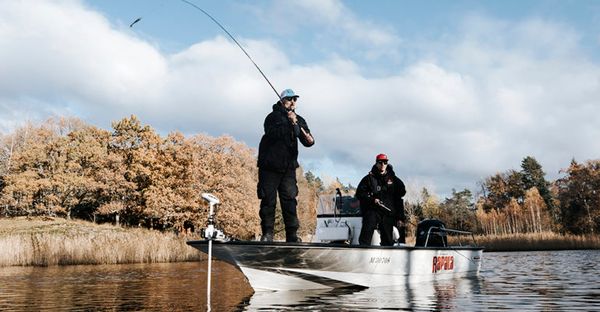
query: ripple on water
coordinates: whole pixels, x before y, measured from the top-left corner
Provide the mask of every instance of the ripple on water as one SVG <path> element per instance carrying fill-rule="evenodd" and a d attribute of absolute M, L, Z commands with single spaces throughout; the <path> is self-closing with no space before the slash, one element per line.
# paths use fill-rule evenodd
<path fill-rule="evenodd" d="M 477 311 L 512 310 L 529 311 L 552 310 L 600 310 L 600 277 L 597 273 L 596 262 L 600 255 L 600 251 L 550 251 L 540 252 L 485 253 L 481 272 L 478 278 L 415 284 L 392 288 L 340 289 L 324 291 L 266 292 L 253 292 L 240 272 L 231 266 L 218 262 L 214 265 L 212 305 L 214 311 L 245 310 L 304 310 L 343 311 L 420 310 Z M 0 311 L 66 310 L 204 310 L 206 306 L 206 262 L 96 266 L 71 266 L 42 268 L 22 267 L 0 268 Z"/>

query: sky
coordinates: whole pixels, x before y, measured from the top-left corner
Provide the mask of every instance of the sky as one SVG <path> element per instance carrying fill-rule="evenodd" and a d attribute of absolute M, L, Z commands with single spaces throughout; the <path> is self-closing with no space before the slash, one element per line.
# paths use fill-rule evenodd
<path fill-rule="evenodd" d="M 536 157 L 550 180 L 558 178 L 573 158 L 580 162 L 600 157 L 600 1 L 437 1 L 351 0 L 223 1 L 189 0 L 219 21 L 240 43 L 278 91 L 291 87 L 300 97 L 296 112 L 305 118 L 317 142 L 312 148 L 301 148 L 299 160 L 303 168 L 321 176 L 326 182 L 336 178 L 355 186 L 373 165 L 376 154 L 386 153 L 398 176 L 406 183 L 411 197 L 425 187 L 443 197 L 467 188 L 477 194 L 479 182 L 496 173 L 519 168 L 525 156 Z M 0 133 L 8 133 L 27 122 L 40 122 L 54 116 L 76 117 L 101 128 L 111 130 L 111 123 L 133 114 L 162 134 L 178 131 L 188 135 L 203 133 L 213 136 L 229 135 L 255 149 L 262 135 L 264 120 L 278 96 L 234 42 L 208 16 L 181 0 L 0 0 Z M 130 23 L 141 17 L 132 28 Z"/>

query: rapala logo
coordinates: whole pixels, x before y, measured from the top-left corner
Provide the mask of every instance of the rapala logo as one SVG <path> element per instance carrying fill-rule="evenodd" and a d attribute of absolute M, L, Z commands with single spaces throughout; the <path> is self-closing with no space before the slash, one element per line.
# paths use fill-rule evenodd
<path fill-rule="evenodd" d="M 444 270 L 448 271 L 453 270 L 454 266 L 454 257 L 452 256 L 434 256 L 433 258 L 432 273 L 436 273 L 436 272 Z"/>

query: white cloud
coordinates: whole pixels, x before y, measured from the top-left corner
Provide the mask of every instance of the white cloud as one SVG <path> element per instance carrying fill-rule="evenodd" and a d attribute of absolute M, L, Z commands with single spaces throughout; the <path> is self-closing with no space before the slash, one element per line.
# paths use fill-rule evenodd
<path fill-rule="evenodd" d="M 398 49 L 402 41 L 391 28 L 384 24 L 368 20 L 362 20 L 352 11 L 346 7 L 342 1 L 336 0 L 295 0 L 291 1 L 275 1 L 272 7 L 263 12 L 255 12 L 277 31 L 284 33 L 289 33 L 293 34 L 302 28 L 304 32 L 308 27 L 317 39 L 318 44 L 314 46 L 319 49 L 319 45 L 337 46 L 346 51 L 360 52 L 366 59 L 377 59 L 383 57 L 398 57 Z"/>
<path fill-rule="evenodd" d="M 275 42 L 239 38 L 278 89 L 291 87 L 301 94 L 298 110 L 308 121 L 317 143 L 313 148 L 301 150 L 301 161 L 306 168 L 355 184 L 370 168 L 377 153 L 387 153 L 400 176 L 407 182 L 449 194 L 450 189 L 473 188 L 477 180 L 496 172 L 518 167 L 522 158 L 530 154 L 537 158 L 548 173 L 555 173 L 573 157 L 582 160 L 598 157 L 600 116 L 597 112 L 597 100 L 600 96 L 600 66 L 584 56 L 579 47 L 579 34 L 564 25 L 536 19 L 513 23 L 475 16 L 466 20 L 462 32 L 430 45 L 425 57 L 389 75 L 374 78 L 361 75 L 361 64 L 337 55 L 309 65 L 294 64 Z M 51 114 L 73 114 L 106 128 L 113 121 L 132 114 L 140 116 L 142 121 L 164 131 L 178 130 L 190 133 L 207 132 L 213 135 L 227 133 L 255 147 L 262 133 L 262 122 L 275 100 L 272 90 L 233 43 L 221 36 L 199 42 L 180 52 L 169 55 L 125 29 L 115 29 L 102 15 L 83 6 L 77 1 L 38 1 L 32 2 L 7 2 L 0 6 L 0 128 L 4 130 L 14 127 L 15 120 L 41 119 Z M 311 10 L 325 24 L 340 24 L 345 30 L 358 29 L 370 32 L 372 28 L 337 1 L 315 1 Z M 389 45 L 392 54 L 398 42 L 390 31 L 380 37 L 374 32 L 347 39 L 358 47 L 368 44 Z M 309 8 L 309 2 L 287 2 L 277 5 Z"/>

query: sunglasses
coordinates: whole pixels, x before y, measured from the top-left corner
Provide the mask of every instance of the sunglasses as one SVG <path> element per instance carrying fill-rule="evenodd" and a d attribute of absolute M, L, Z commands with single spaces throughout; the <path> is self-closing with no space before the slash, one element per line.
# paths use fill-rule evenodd
<path fill-rule="evenodd" d="M 377 163 L 380 164 L 388 164 L 388 160 L 378 160 Z"/>
<path fill-rule="evenodd" d="M 298 98 L 296 97 L 287 97 L 285 98 L 284 99 L 284 100 L 289 101 L 296 102 Z"/>

